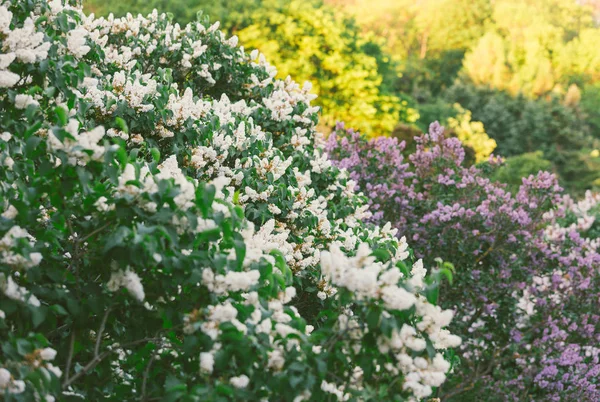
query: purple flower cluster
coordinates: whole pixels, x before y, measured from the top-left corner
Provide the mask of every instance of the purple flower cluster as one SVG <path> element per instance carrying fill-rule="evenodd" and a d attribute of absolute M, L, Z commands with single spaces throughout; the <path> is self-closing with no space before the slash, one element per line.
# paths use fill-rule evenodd
<path fill-rule="evenodd" d="M 360 190 L 368 197 L 368 202 L 373 215 L 371 219 L 376 222 L 384 220 L 386 216 L 386 211 L 397 211 L 398 206 L 403 205 L 408 206 L 408 202 L 397 195 L 410 192 L 410 187 L 404 183 L 410 180 L 415 174 L 409 172 L 409 164 L 405 162 L 402 152 L 406 146 L 404 142 L 398 143 L 397 139 L 386 137 L 378 137 L 367 143 L 360 134 L 351 129 L 345 130 L 343 124 L 337 123 L 336 130 L 329 137 L 325 146 L 326 152 L 331 155 L 336 155 L 335 163 L 338 167 L 347 169 L 351 179 L 357 182 Z M 381 180 L 384 176 L 387 180 Z"/>
<path fill-rule="evenodd" d="M 574 228 L 564 229 L 556 228 L 564 214 L 562 190 L 553 174 L 544 171 L 526 178 L 515 193 L 492 179 L 494 171 L 502 161 L 492 156 L 487 164 L 468 167 L 463 166 L 465 152 L 459 140 L 445 136 L 443 127 L 433 122 L 428 133 L 416 138 L 416 151 L 406 158 L 403 145 L 393 138 L 377 138 L 369 140 L 340 124 L 327 141 L 327 152 L 336 165 L 347 169 L 352 179 L 369 199 L 374 221 L 380 223 L 391 222 L 400 235 L 410 239 L 415 253 L 431 265 L 437 256 L 457 267 L 454 284 L 442 290 L 441 304 L 458 309 L 453 331 L 465 335 L 460 374 L 440 391 L 440 395 L 455 400 L 488 393 L 497 397 L 500 389 L 506 400 L 600 400 L 600 383 L 597 379 L 600 336 L 598 309 L 600 305 L 600 256 L 591 241 Z"/>

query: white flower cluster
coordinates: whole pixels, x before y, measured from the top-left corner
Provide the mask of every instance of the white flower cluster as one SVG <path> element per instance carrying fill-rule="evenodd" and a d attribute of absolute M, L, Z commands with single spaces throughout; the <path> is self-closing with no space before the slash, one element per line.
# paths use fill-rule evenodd
<path fill-rule="evenodd" d="M 293 252 L 293 246 L 288 241 L 289 231 L 285 229 L 278 233 L 276 231 L 276 221 L 273 218 L 261 226 L 259 230 L 255 233 L 253 224 L 244 232 L 247 249 L 245 263 L 247 265 L 264 258 L 274 264 L 275 260 L 268 254 L 273 250 L 278 250 L 284 254 L 289 260 Z"/>
<path fill-rule="evenodd" d="M 88 132 L 79 133 L 79 122 L 72 118 L 64 130 L 73 138 L 65 137 L 62 141 L 58 139 L 54 133 L 50 134 L 48 138 L 48 147 L 53 152 L 60 150 L 65 152 L 68 156 L 68 162 L 72 165 L 84 165 L 91 160 L 101 160 L 105 152 L 105 147 L 97 144 L 105 136 L 105 129 L 101 125 Z M 61 163 L 60 159 L 57 159 L 57 164 Z"/>
<path fill-rule="evenodd" d="M 32 363 L 33 367 L 44 367 L 51 372 L 57 377 L 60 378 L 62 375 L 62 370 L 49 362 L 55 359 L 57 355 L 57 351 L 55 349 L 48 347 L 42 349 L 38 349 L 33 352 L 33 354 L 36 358 Z"/>
<path fill-rule="evenodd" d="M 147 112 L 153 110 L 154 106 L 149 103 L 144 103 L 145 100 L 156 95 L 157 82 L 151 79 L 151 74 L 140 74 L 136 72 L 129 75 L 122 71 L 118 71 L 106 79 L 106 85 L 110 85 L 111 90 L 104 90 L 100 89 L 100 80 L 95 78 L 86 78 L 83 84 L 84 94 L 78 91 L 76 92 L 83 98 L 88 100 L 105 114 L 109 114 L 116 110 L 117 102 L 124 102 L 137 111 L 142 112 Z M 111 107 L 104 107 L 108 103 L 113 103 Z"/>
<path fill-rule="evenodd" d="M 454 315 L 453 310 L 442 310 L 441 307 L 431 304 L 423 296 L 418 296 L 416 303 L 416 314 L 422 319 L 416 324 L 416 328 L 424 333 L 426 333 L 436 349 L 444 349 L 458 347 L 461 343 L 461 338 L 452 334 L 445 328 L 450 324 Z"/>
<path fill-rule="evenodd" d="M 22 268 L 27 269 L 39 265 L 42 259 L 42 254 L 38 252 L 34 252 L 30 253 L 28 258 L 14 251 L 17 247 L 17 243 L 25 240 L 30 247 L 34 247 L 35 240 L 26 230 L 18 226 L 12 226 L 0 240 L 0 262 L 15 268 Z"/>
<path fill-rule="evenodd" d="M 0 5 L 0 35 L 4 36 L 2 44 L 2 54 L 0 54 L 0 88 L 10 88 L 15 86 L 22 78 L 17 74 L 12 72 L 9 68 L 13 62 L 32 63 L 46 59 L 48 55 L 48 51 L 51 45 L 51 42 L 44 42 L 44 33 L 38 31 L 35 25 L 35 21 L 30 17 L 25 20 L 22 27 L 12 29 L 11 25 L 13 17 L 12 13 L 7 9 L 5 5 Z"/>
<path fill-rule="evenodd" d="M 118 270 L 112 273 L 109 281 L 107 284 L 108 291 L 114 292 L 122 288 L 126 288 L 131 295 L 140 302 L 144 301 L 145 297 L 144 289 L 139 276 L 128 268 L 125 270 Z"/>
<path fill-rule="evenodd" d="M 115 195 L 120 197 L 127 196 L 137 197 L 145 194 L 148 195 L 158 192 L 158 182 L 161 180 L 168 180 L 173 179 L 174 183 L 179 187 L 180 193 L 176 196 L 174 200 L 178 207 L 185 211 L 195 204 L 193 202 L 195 195 L 197 181 L 189 181 L 178 166 L 176 155 L 172 155 L 158 166 L 159 172 L 153 175 L 148 165 L 143 165 L 140 169 L 139 175 L 136 174 L 136 167 L 130 163 L 126 165 L 122 173 L 118 179 L 119 183 Z M 155 212 L 158 207 L 154 202 L 138 198 L 138 200 L 145 209 L 151 212 Z M 108 208 L 103 200 L 97 208 L 104 209 Z M 141 182 L 141 186 L 131 183 L 137 181 Z M 199 226 L 206 230 L 207 223 Z"/>
<path fill-rule="evenodd" d="M 200 353 L 200 371 L 206 373 L 212 373 L 215 355 L 222 347 L 221 343 L 217 341 L 221 333 L 220 326 L 224 323 L 230 323 L 242 333 L 249 336 L 251 331 L 255 334 L 267 334 L 272 350 L 268 352 L 268 360 L 266 364 L 267 369 L 277 372 L 282 370 L 286 361 L 286 353 L 292 349 L 299 351 L 299 344 L 297 339 L 285 339 L 287 335 L 299 333 L 289 324 L 293 319 L 299 317 L 298 311 L 293 307 L 284 307 L 296 294 L 295 288 L 288 287 L 280 294 L 278 299 L 271 299 L 266 307 L 261 304 L 257 292 L 244 293 L 245 300 L 244 305 L 253 307 L 253 311 L 244 323 L 238 320 L 238 310 L 227 300 L 220 304 L 209 306 L 206 311 L 206 316 L 203 321 L 198 321 L 198 313 L 193 313 L 187 316 L 184 331 L 188 333 L 193 333 L 196 327 L 216 341 L 210 351 Z"/>
<path fill-rule="evenodd" d="M 22 380 L 16 380 L 12 378 L 11 374 L 8 370 L 4 368 L 0 368 L 0 390 L 8 392 L 10 394 L 18 394 L 22 393 L 25 389 L 25 382 Z"/>
<path fill-rule="evenodd" d="M 39 299 L 33 294 L 27 291 L 27 289 L 18 285 L 11 276 L 6 277 L 4 273 L 0 273 L 0 291 L 7 297 L 14 300 L 26 303 L 34 307 L 39 307 L 40 303 Z"/>
<path fill-rule="evenodd" d="M 78 28 L 70 31 L 67 35 L 67 48 L 71 54 L 78 58 L 80 58 L 84 56 L 91 50 L 90 46 L 86 46 L 86 38 L 88 34 L 86 30 L 82 28 Z"/>
<path fill-rule="evenodd" d="M 517 327 L 522 328 L 526 326 L 530 318 L 537 310 L 539 295 L 546 294 L 549 302 L 553 305 L 559 307 L 564 300 L 572 292 L 572 282 L 570 276 L 559 269 L 555 269 L 551 274 L 533 276 L 529 287 L 524 289 L 522 295 L 518 298 L 517 307 L 519 310 L 519 314 L 517 322 Z M 518 296 L 516 291 L 511 295 L 516 298 Z"/>
<path fill-rule="evenodd" d="M 59 378 L 62 376 L 62 372 L 58 367 L 49 362 L 55 359 L 57 352 L 51 348 L 37 349 L 31 354 L 26 364 L 30 365 L 33 367 L 44 367 L 49 371 Z M 9 394 L 22 394 L 25 390 L 25 382 L 14 378 L 9 370 L 0 367 L 0 392 L 6 392 Z M 51 395 L 47 395 L 44 399 L 48 402 L 52 402 L 56 399 Z"/>
<path fill-rule="evenodd" d="M 411 391 L 414 396 L 419 400 L 432 394 L 432 387 L 438 387 L 445 381 L 446 375 L 450 368 L 450 364 L 443 357 L 442 353 L 437 353 L 432 360 L 425 357 L 414 357 L 414 352 L 420 352 L 426 349 L 426 341 L 418 336 L 415 328 L 404 323 L 400 331 L 394 329 L 390 338 L 382 337 L 378 340 L 378 346 L 381 353 L 387 354 L 391 352 L 395 359 L 395 364 L 390 363 L 386 363 L 384 368 L 393 375 L 404 374 L 406 379 L 403 388 Z M 452 338 L 453 343 L 452 346 L 458 346 L 460 343 L 460 339 L 456 337 L 456 339 Z"/>
<path fill-rule="evenodd" d="M 557 215 L 553 210 L 545 214 L 545 218 L 554 222 L 545 228 L 545 236 L 551 241 L 562 241 L 566 239 L 571 232 L 579 232 L 584 239 L 586 248 L 590 251 L 597 251 L 600 247 L 600 239 L 585 238 L 585 234 L 592 226 L 596 220 L 596 214 L 599 213 L 600 197 L 600 193 L 594 193 L 588 190 L 583 198 L 578 201 L 576 201 L 567 194 L 563 198 L 561 208 L 563 212 L 574 216 L 575 221 L 567 226 L 561 225 L 557 220 Z"/>
<path fill-rule="evenodd" d="M 231 377 L 230 382 L 234 387 L 239 388 L 245 388 L 248 386 L 249 382 L 249 378 L 245 375 L 240 375 L 242 376 Z"/>
<path fill-rule="evenodd" d="M 247 291 L 258 284 L 258 282 L 260 275 L 259 271 L 253 270 L 246 272 L 242 272 L 230 271 L 223 275 L 220 274 L 215 276 L 214 272 L 211 269 L 207 268 L 203 270 L 202 280 L 203 278 L 203 285 L 207 286 L 210 291 L 217 294 L 223 294 L 229 292 Z"/>
<path fill-rule="evenodd" d="M 321 384 L 321 389 L 327 393 L 334 395 L 338 401 L 348 401 L 351 397 L 351 393 L 344 393 L 345 385 L 338 386 L 334 383 L 330 383 L 324 380 Z"/>
<path fill-rule="evenodd" d="M 417 296 L 398 285 L 404 275 L 392 264 L 385 265 L 376 261 L 368 245 L 361 243 L 355 257 L 347 257 L 337 246 L 332 245 L 330 251 L 321 252 L 321 267 L 323 279 L 336 287 L 342 287 L 352 292 L 357 300 L 381 300 L 385 308 L 384 319 L 392 317 L 388 311 L 403 310 L 416 306 L 416 316 L 420 318 L 414 327 L 405 323 L 399 331 L 394 329 L 390 337 L 380 336 L 378 340 L 379 351 L 383 354 L 393 353 L 397 364 L 386 363 L 385 369 L 395 375 L 400 372 L 405 375 L 406 381 L 402 387 L 406 390 L 410 390 L 417 400 L 431 395 L 433 387 L 441 386 L 445 379 L 445 374 L 451 366 L 445 361 L 441 352 L 431 361 L 424 357 L 411 357 L 412 352 L 424 352 L 426 345 L 425 333 L 438 350 L 460 346 L 461 338 L 450 333 L 445 327 L 449 325 L 453 317 L 453 310 L 444 310 L 428 302 L 423 296 Z M 346 315 L 340 315 L 340 330 L 350 330 L 350 335 L 355 341 L 360 339 L 364 333 L 358 326 L 355 320 L 349 320 Z M 412 276 L 407 282 L 417 286 L 423 286 L 423 279 L 426 273 L 420 260 L 413 265 Z M 328 392 L 342 392 L 329 383 Z"/>
<path fill-rule="evenodd" d="M 415 304 L 417 299 L 415 295 L 398 284 L 403 275 L 400 270 L 394 266 L 377 262 L 368 244 L 360 243 L 355 257 L 347 257 L 337 245 L 332 245 L 329 251 L 322 251 L 321 256 L 321 271 L 323 279 L 327 282 L 337 287 L 343 287 L 353 292 L 357 300 L 372 299 L 381 299 L 386 307 L 391 310 L 407 310 Z M 419 275 L 424 275 L 424 271 L 414 270 Z"/>
<path fill-rule="evenodd" d="M 29 105 L 39 106 L 38 102 L 33 96 L 24 94 L 19 94 L 15 96 L 15 107 L 18 109 L 26 109 Z"/>

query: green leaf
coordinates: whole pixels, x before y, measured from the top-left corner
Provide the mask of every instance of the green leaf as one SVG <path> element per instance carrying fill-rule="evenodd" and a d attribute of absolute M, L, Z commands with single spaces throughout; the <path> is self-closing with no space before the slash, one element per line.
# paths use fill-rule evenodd
<path fill-rule="evenodd" d="M 367 323 L 370 329 L 378 328 L 380 319 L 381 311 L 376 308 L 372 308 L 374 309 L 370 309 L 367 315 Z"/>
<path fill-rule="evenodd" d="M 234 246 L 236 253 L 236 260 L 237 270 L 241 270 L 242 268 L 246 253 L 246 246 L 243 240 L 239 239 L 235 239 L 234 242 Z"/>
<path fill-rule="evenodd" d="M 77 316 L 79 315 L 81 309 L 79 303 L 73 299 L 68 299 L 67 302 L 67 306 L 68 310 L 72 315 Z"/>
<path fill-rule="evenodd" d="M 17 339 L 16 344 L 17 348 L 17 352 L 22 356 L 24 356 L 28 354 L 33 352 L 34 349 L 32 345 L 28 340 L 24 339 Z"/>
<path fill-rule="evenodd" d="M 34 154 L 34 150 L 35 151 L 42 140 L 42 138 L 36 136 L 33 136 L 29 137 L 26 143 L 25 151 L 26 155 L 30 156 Z"/>
<path fill-rule="evenodd" d="M 289 382 L 292 388 L 296 388 L 297 385 L 304 382 L 305 379 L 304 376 L 291 374 L 290 376 L 289 374 Z"/>
<path fill-rule="evenodd" d="M 128 156 L 126 151 L 125 148 L 121 147 L 119 147 L 115 152 L 115 156 L 116 156 L 119 163 L 122 167 L 126 166 L 128 161 Z"/>
<path fill-rule="evenodd" d="M 58 120 L 61 126 L 66 126 L 68 122 L 68 116 L 67 112 L 63 107 L 59 106 L 57 106 L 54 110 L 57 116 Z"/>
<path fill-rule="evenodd" d="M 230 396 L 234 395 L 234 392 L 232 387 L 222 384 L 218 384 L 215 388 L 217 392 L 218 393 L 223 395 Z"/>
<path fill-rule="evenodd" d="M 41 16 L 38 18 L 36 18 L 35 23 L 36 26 L 42 26 L 48 19 L 48 17 L 46 16 Z"/>
<path fill-rule="evenodd" d="M 56 304 L 52 306 L 49 308 L 57 314 L 60 315 L 68 315 L 68 313 L 65 308 L 60 305 Z"/>
<path fill-rule="evenodd" d="M 48 309 L 44 306 L 39 306 L 41 307 L 34 307 L 30 308 L 32 315 L 32 321 L 34 328 L 36 328 L 45 321 L 47 314 Z"/>
<path fill-rule="evenodd" d="M 152 157 L 155 162 L 160 162 L 160 155 L 161 157 L 160 151 L 156 148 L 155 147 L 150 150 L 151 154 Z"/>
<path fill-rule="evenodd" d="M 105 253 L 116 247 L 123 246 L 125 240 L 131 233 L 131 229 L 124 226 L 120 226 L 113 235 L 109 237 L 107 243 L 105 244 L 104 251 Z"/>
<path fill-rule="evenodd" d="M 426 297 L 429 302 L 433 304 L 437 304 L 437 302 L 439 295 L 439 288 L 438 286 L 434 286 L 432 287 L 427 289 L 426 292 Z"/>
<path fill-rule="evenodd" d="M 447 279 L 450 285 L 452 285 L 453 281 L 453 274 L 451 270 L 447 268 L 441 268 L 439 271 L 440 274 L 444 275 Z"/>
<path fill-rule="evenodd" d="M 391 255 L 389 251 L 380 247 L 372 252 L 372 255 L 376 257 L 378 261 L 389 261 L 389 260 L 391 257 Z"/>
<path fill-rule="evenodd" d="M 129 134 L 129 130 L 126 121 L 120 117 L 116 117 L 115 120 L 115 122 L 116 124 L 119 129 L 127 134 Z"/>
<path fill-rule="evenodd" d="M 162 399 L 162 401 L 167 402 L 174 402 L 178 400 L 182 397 L 187 393 L 187 385 L 176 378 L 170 375 L 165 382 L 165 391 L 166 395 Z"/>

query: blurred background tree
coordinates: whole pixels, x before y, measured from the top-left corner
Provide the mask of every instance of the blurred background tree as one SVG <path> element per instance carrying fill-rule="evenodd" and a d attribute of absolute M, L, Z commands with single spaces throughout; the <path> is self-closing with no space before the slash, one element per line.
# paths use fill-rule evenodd
<path fill-rule="evenodd" d="M 308 80 L 312 82 L 314 91 L 319 97 L 316 102 L 323 108 L 321 123 L 328 127 L 333 127 L 337 121 L 343 121 L 348 125 L 368 134 L 390 133 L 399 121 L 417 121 L 416 112 L 408 110 L 407 102 L 391 92 L 391 84 L 384 81 L 384 77 L 395 79 L 398 69 L 381 49 L 376 37 L 372 34 L 363 34 L 353 20 L 327 7 L 310 7 L 311 1 L 294 0 L 290 2 L 280 2 L 271 7 L 260 7 L 244 25 L 239 25 L 231 32 L 238 35 L 246 47 L 259 49 L 278 70 L 282 78 L 290 75 L 301 81 Z"/>
<path fill-rule="evenodd" d="M 518 191 L 519 186 L 522 184 L 521 178 L 536 174 L 540 171 L 552 171 L 552 163 L 549 161 L 543 158 L 543 154 L 540 150 L 535 152 L 530 152 L 507 158 L 503 166 L 496 170 L 493 177 L 497 180 L 508 184 L 509 188 L 514 191 Z"/>

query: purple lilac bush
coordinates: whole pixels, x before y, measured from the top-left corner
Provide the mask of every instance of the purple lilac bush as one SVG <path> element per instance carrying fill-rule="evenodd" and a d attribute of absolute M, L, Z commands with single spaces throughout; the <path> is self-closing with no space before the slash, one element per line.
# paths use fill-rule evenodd
<path fill-rule="evenodd" d="M 415 254 L 429 264 L 438 258 L 455 264 L 454 283 L 443 291 L 442 305 L 458 306 L 453 330 L 464 337 L 458 373 L 437 394 L 447 400 L 534 400 L 569 401 L 600 400 L 600 317 L 598 313 L 600 289 L 600 258 L 595 241 L 583 233 L 590 218 L 573 217 L 573 202 L 565 198 L 554 174 L 543 172 L 524 178 L 517 192 L 509 192 L 505 185 L 490 178 L 503 161 L 493 155 L 487 163 L 469 167 L 463 165 L 465 153 L 459 139 L 445 137 L 443 127 L 433 122 L 428 133 L 416 138 L 416 151 L 408 156 L 404 154 L 405 144 L 393 138 L 367 139 L 340 124 L 327 140 L 326 150 L 336 165 L 347 169 L 360 190 L 369 198 L 373 221 L 377 223 L 391 222 L 398 232 L 412 242 Z"/>

